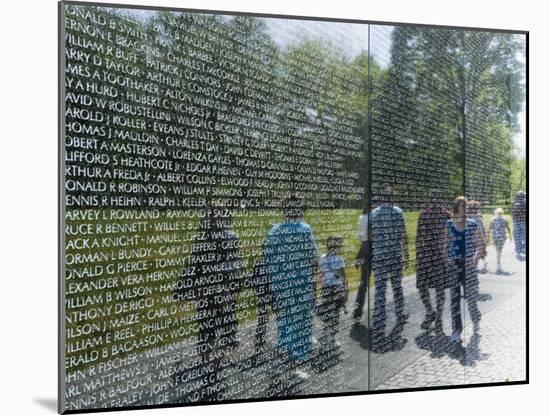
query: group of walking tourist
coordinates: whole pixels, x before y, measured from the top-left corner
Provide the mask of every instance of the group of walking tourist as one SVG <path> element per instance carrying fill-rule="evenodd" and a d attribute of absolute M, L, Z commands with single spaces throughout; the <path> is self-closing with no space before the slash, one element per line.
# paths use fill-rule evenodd
<path fill-rule="evenodd" d="M 218 218 L 206 217 L 201 225 L 204 230 L 195 240 L 197 247 L 213 246 L 213 256 L 208 256 L 209 267 L 196 267 L 203 273 L 191 275 L 186 269 L 175 293 L 176 298 L 192 285 L 197 292 L 194 297 L 203 322 L 212 317 L 223 323 L 223 327 L 209 327 L 205 324 L 198 335 L 199 343 L 207 344 L 203 358 L 218 365 L 224 355 L 239 347 L 237 338 L 238 320 L 235 312 L 238 292 L 246 285 L 255 289 L 256 318 L 255 347 L 257 362 L 268 347 L 267 330 L 270 315 L 274 316 L 276 328 L 276 349 L 282 372 L 291 373 L 299 379 L 308 379 L 312 356 L 319 353 L 335 353 L 341 346 L 337 339 L 343 312 L 347 315 L 350 286 L 346 272 L 347 265 L 343 255 L 344 238 L 337 234 L 330 235 L 320 253 L 312 228 L 304 221 L 304 201 L 294 195 L 282 201 L 285 220 L 272 226 L 267 235 L 252 272 L 246 272 L 246 263 L 240 260 L 237 234 L 231 230 L 231 213 L 227 208 Z M 426 206 L 418 213 L 415 240 L 416 289 L 426 312 L 419 329 L 434 332 L 436 336 L 445 337 L 446 296 L 448 292 L 451 328 L 450 344 L 460 345 L 462 341 L 463 323 L 461 299 L 465 300 L 475 336 L 480 332 L 481 314 L 478 308 L 479 286 L 479 273 L 488 272 L 487 247 L 493 241 L 496 252 L 495 274 L 503 277 L 502 252 L 508 236 L 515 242 L 516 259 L 526 260 L 526 193 L 518 192 L 511 207 L 512 231 L 501 207 L 494 207 L 494 216 L 484 225 L 480 202 L 460 196 L 449 203 L 440 192 L 432 191 Z M 367 291 L 374 289 L 369 331 L 371 350 L 376 352 L 387 336 L 387 285 L 391 284 L 396 327 L 405 325 L 409 319 L 403 286 L 403 272 L 410 264 L 406 216 L 396 202 L 393 187 L 388 184 L 383 187 L 378 197 L 376 206 L 364 208 L 358 220 L 359 248 L 354 264 L 360 269 L 360 279 L 351 316 L 351 328 L 361 324 Z M 190 265 L 197 266 L 205 259 L 203 253 L 193 250 L 189 260 Z M 314 321 L 317 316 L 321 328 L 318 335 L 314 335 Z M 200 277 L 203 284 L 198 286 L 187 280 Z"/>

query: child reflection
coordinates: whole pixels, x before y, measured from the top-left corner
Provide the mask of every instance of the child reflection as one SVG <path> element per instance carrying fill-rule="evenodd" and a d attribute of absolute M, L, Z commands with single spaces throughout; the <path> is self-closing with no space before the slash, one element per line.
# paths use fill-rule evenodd
<path fill-rule="evenodd" d="M 497 266 L 496 275 L 506 275 L 506 272 L 503 271 L 501 264 L 502 251 L 506 240 L 506 230 L 510 236 L 510 239 L 512 239 L 512 235 L 509 224 L 504 215 L 503 209 L 499 207 L 495 209 L 494 216 L 491 221 L 489 228 L 489 238 L 492 237 L 495 244 L 496 252 L 496 258 Z"/>
<path fill-rule="evenodd" d="M 203 373 L 199 400 L 206 401 L 223 399 L 224 383 L 220 375 L 222 361 L 229 352 L 237 347 L 237 296 L 241 287 L 241 275 L 244 265 L 239 258 L 239 238 L 231 229 L 232 215 L 228 208 L 214 206 L 205 210 L 205 214 L 199 224 L 197 234 L 194 238 L 188 264 L 184 270 L 176 295 L 181 300 L 192 299 L 196 307 L 196 318 L 193 322 L 198 328 L 198 338 L 197 347 L 201 357 Z"/>

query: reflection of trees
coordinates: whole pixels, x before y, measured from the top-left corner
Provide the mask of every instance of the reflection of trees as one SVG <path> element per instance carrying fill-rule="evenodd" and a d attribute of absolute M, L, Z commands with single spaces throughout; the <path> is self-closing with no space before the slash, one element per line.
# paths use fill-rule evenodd
<path fill-rule="evenodd" d="M 271 38 L 264 19 L 187 13 L 157 12 L 142 21 L 134 21 L 111 9 L 89 7 L 96 13 L 147 35 L 141 38 L 124 35 L 144 46 L 138 50 L 126 48 L 137 57 L 131 64 L 137 69 L 141 80 L 158 77 L 160 64 L 170 65 L 177 70 L 161 74 L 182 85 L 174 88 L 168 82 L 160 82 L 155 98 L 165 100 L 169 89 L 178 90 L 210 125 L 235 119 L 252 127 L 225 133 L 213 130 L 211 142 L 220 153 L 226 147 L 246 148 L 244 138 L 250 138 L 262 144 L 261 149 L 274 154 L 270 146 L 283 135 L 288 155 L 308 154 L 292 168 L 311 166 L 307 174 L 313 182 L 316 175 L 329 184 L 351 178 L 354 185 L 367 187 L 370 155 L 367 151 L 368 98 L 371 98 L 373 182 L 374 189 L 389 177 L 395 182 L 398 193 L 406 194 L 414 207 L 422 203 L 425 193 L 434 188 L 445 190 L 449 196 L 466 192 L 469 196 L 494 202 L 506 200 L 513 182 L 518 182 L 513 169 L 512 136 L 518 129 L 517 118 L 522 103 L 521 66 L 516 57 L 522 46 L 515 36 L 495 33 L 397 27 L 393 31 L 389 66 L 383 69 L 364 51 L 350 60 L 344 52 L 346 47 L 323 38 L 297 38 L 292 44 L 282 47 Z M 203 88 L 208 75 L 217 89 L 223 91 L 227 98 L 215 104 L 187 87 L 189 75 Z M 166 123 L 189 130 L 183 120 L 194 115 L 175 106 L 160 108 L 169 119 Z M 338 206 L 359 207 L 350 193 L 336 191 L 328 197 L 334 201 L 343 196 Z M 117 102 L 133 104 L 127 95 L 131 88 L 118 86 Z M 166 144 L 166 134 L 158 134 L 160 141 L 149 145 L 161 147 L 171 156 L 174 148 Z M 94 52 L 104 62 L 122 60 L 103 49 Z M 155 182 L 159 172 L 152 169 L 141 169 L 148 174 L 146 181 Z M 291 190 L 297 179 L 294 173 L 281 188 Z M 316 204 L 325 192 L 317 191 L 311 197 Z M 239 155 L 230 155 L 232 167 L 238 166 Z M 110 86 L 99 78 L 96 82 L 100 88 Z M 225 144 L 224 135 L 234 138 L 233 144 Z M 173 193 L 172 187 L 185 183 L 168 183 L 168 192 Z M 101 110 L 111 118 L 117 114 L 107 109 Z M 208 154 L 205 149 L 194 148 L 192 152 Z M 82 17 L 72 16 L 84 24 L 91 24 Z M 114 155 L 112 147 L 101 151 Z M 220 178 L 223 174 L 215 171 L 212 176 Z M 203 50 L 194 44 L 208 45 Z M 105 70 L 105 65 L 90 69 Z M 94 101 L 90 107 L 99 109 Z"/>
<path fill-rule="evenodd" d="M 517 118 L 523 98 L 521 83 L 521 66 L 515 57 L 522 45 L 514 35 L 481 32 L 397 27 L 392 34 L 391 66 L 380 99 L 376 101 L 378 109 L 375 113 L 375 148 L 380 147 L 388 153 L 400 175 L 396 185 L 420 201 L 433 188 L 443 190 L 450 196 L 465 193 L 470 197 L 493 202 L 508 200 L 512 154 L 511 138 L 517 127 Z M 392 170 L 389 166 L 385 172 L 391 176 Z"/>
<path fill-rule="evenodd" d="M 264 143 L 261 149 L 273 153 L 270 145 L 283 135 L 282 143 L 288 143 L 283 152 L 297 156 L 288 164 L 312 166 L 304 173 L 313 184 L 319 172 L 319 164 L 325 162 L 324 155 L 343 154 L 337 158 L 342 163 L 331 172 L 325 167 L 321 175 L 327 176 L 338 171 L 340 179 L 352 174 L 361 164 L 356 154 L 350 157 L 350 151 L 343 151 L 348 141 L 341 139 L 344 131 L 353 141 L 358 129 L 349 125 L 360 124 L 365 115 L 359 96 L 360 65 L 346 59 L 340 49 L 324 41 L 302 40 L 282 51 L 266 33 L 266 20 L 246 17 L 227 18 L 219 15 L 201 15 L 161 11 L 140 22 L 131 20 L 131 16 L 111 10 L 91 7 L 93 11 L 111 21 L 130 27 L 145 35 L 139 41 L 144 47 L 140 48 L 133 63 L 140 75 L 140 80 L 151 79 L 159 85 L 158 92 L 150 94 L 161 102 L 177 93 L 195 107 L 194 111 L 202 115 L 210 126 L 220 122 L 230 124 L 238 118 L 240 125 L 250 125 L 250 128 L 238 128 L 224 134 L 233 138 L 232 144 L 225 144 L 220 131 L 213 131 L 213 142 L 220 152 L 226 147 L 240 147 L 245 150 L 244 138 L 251 138 Z M 212 101 L 184 86 L 189 78 L 204 79 L 205 74 L 216 79 L 215 88 L 225 93 L 226 99 L 214 106 Z M 171 105 L 167 108 L 159 107 L 167 117 L 166 124 L 176 127 L 184 127 L 171 135 L 183 135 L 188 128 L 184 121 L 193 114 Z M 159 133 L 159 142 L 150 144 L 161 148 L 171 156 L 174 149 L 165 141 L 169 133 Z M 133 104 L 127 95 L 132 88 L 117 85 L 119 93 L 115 100 L 122 103 Z M 191 46 L 201 42 L 207 44 L 207 60 L 201 61 L 201 51 Z M 148 181 L 155 182 L 160 171 L 144 168 Z M 97 51 L 103 62 L 115 59 L 104 51 Z M 295 175 L 291 175 L 291 180 L 280 188 L 292 191 Z M 203 148 L 192 148 L 194 153 L 208 155 Z M 237 166 L 238 151 L 232 158 L 231 166 Z M 101 150 L 112 155 L 117 153 L 112 147 Z M 282 167 L 282 162 L 273 164 L 270 168 Z M 83 18 L 75 17 L 85 24 L 91 23 Z M 224 175 L 217 172 L 209 175 L 219 177 Z M 171 183 L 176 187 L 184 183 Z M 310 198 L 316 199 L 320 192 Z M 222 72 L 229 76 L 219 76 Z"/>
<path fill-rule="evenodd" d="M 362 170 L 366 162 L 366 154 L 362 154 L 366 137 L 366 101 L 367 95 L 366 72 L 367 59 L 361 55 L 353 61 L 346 59 L 341 50 L 334 46 L 321 41 L 305 40 L 291 47 L 280 55 L 280 75 L 278 80 L 281 86 L 290 85 L 299 92 L 291 95 L 291 99 L 281 102 L 276 109 L 276 118 L 280 124 L 288 126 L 287 130 L 292 136 L 292 147 L 312 150 L 310 159 L 302 161 L 315 168 L 322 166 L 318 171 L 323 180 L 333 175 L 338 178 L 349 177 Z M 324 159 L 331 156 L 339 167 L 331 172 L 330 167 L 323 165 Z M 360 186 L 365 186 L 364 177 L 359 176 L 354 180 Z M 343 201 L 336 199 L 336 206 L 343 206 Z M 318 201 L 321 192 L 314 196 Z"/>

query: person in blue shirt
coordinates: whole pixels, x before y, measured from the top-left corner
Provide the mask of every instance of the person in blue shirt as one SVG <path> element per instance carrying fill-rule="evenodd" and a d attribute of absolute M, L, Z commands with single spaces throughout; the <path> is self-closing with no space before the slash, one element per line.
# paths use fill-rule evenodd
<path fill-rule="evenodd" d="M 408 261 L 407 235 L 403 213 L 399 207 L 392 205 L 393 189 L 391 185 L 385 185 L 383 192 L 384 201 L 380 206 L 373 210 L 370 216 L 372 243 L 372 268 L 374 275 L 374 282 L 375 290 L 373 320 L 372 324 L 373 332 L 373 338 L 379 338 L 384 336 L 386 320 L 386 295 L 387 281 L 390 280 L 392 286 L 397 324 L 404 324 L 408 319 L 409 315 L 405 312 L 402 282 L 403 269 Z"/>
<path fill-rule="evenodd" d="M 476 221 L 466 217 L 466 199 L 461 196 L 456 198 L 453 204 L 452 218 L 445 223 L 445 250 L 447 254 L 448 283 L 450 288 L 451 302 L 452 331 L 451 339 L 452 343 L 460 343 L 463 329 L 460 302 L 462 286 L 474 330 L 474 334 L 479 334 L 479 325 L 481 317 L 477 304 L 479 289 L 479 284 L 476 264 L 481 253 L 484 240 L 479 226 Z"/>
<path fill-rule="evenodd" d="M 274 225 L 269 232 L 265 245 L 264 264 L 267 271 L 275 314 L 278 333 L 277 344 L 279 350 L 300 378 L 308 378 L 307 374 L 302 368 L 304 363 L 309 362 L 312 346 L 312 330 L 316 288 L 315 277 L 318 266 L 318 253 L 311 227 L 302 220 L 302 200 L 296 197 L 290 197 L 284 201 L 284 213 L 286 217 L 286 221 Z"/>

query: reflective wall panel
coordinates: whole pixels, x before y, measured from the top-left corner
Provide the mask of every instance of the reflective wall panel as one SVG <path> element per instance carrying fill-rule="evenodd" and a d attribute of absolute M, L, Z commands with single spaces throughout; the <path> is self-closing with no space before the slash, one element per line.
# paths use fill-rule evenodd
<path fill-rule="evenodd" d="M 127 408 L 294 397 L 526 380 L 526 239 L 527 202 L 525 172 L 525 34 L 473 30 L 126 7 L 105 7 L 70 2 L 61 4 L 61 212 L 62 216 L 61 273 L 61 411 Z"/>

